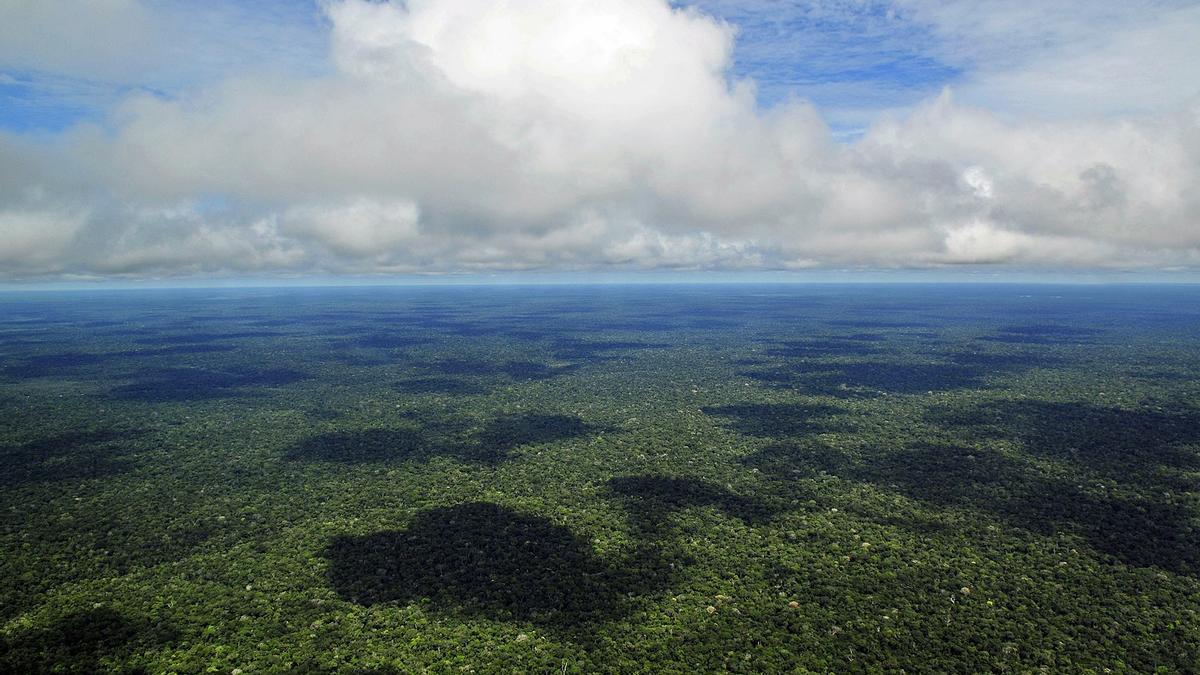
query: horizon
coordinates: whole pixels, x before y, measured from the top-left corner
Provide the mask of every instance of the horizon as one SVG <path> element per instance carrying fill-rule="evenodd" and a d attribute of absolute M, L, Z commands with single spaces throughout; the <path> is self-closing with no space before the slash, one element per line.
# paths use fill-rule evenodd
<path fill-rule="evenodd" d="M 290 281 L 254 280 L 225 281 L 208 279 L 191 282 L 183 281 L 159 282 L 138 281 L 134 282 L 71 282 L 16 284 L 0 284 L 0 296 L 26 293 L 119 292 L 196 290 L 351 289 L 391 289 L 516 287 L 523 288 L 641 286 L 652 287 L 691 286 L 876 286 L 880 287 L 947 286 L 1102 287 L 1190 287 L 1200 285 L 1200 279 L 1166 279 L 1154 278 L 1120 279 L 1103 275 L 1091 275 L 1084 278 L 1055 277 L 1049 278 L 1015 278 L 1006 276 L 984 279 L 966 277 L 949 279 L 888 279 L 853 277 L 840 279 L 765 279 L 752 277 L 665 279 L 642 275 L 620 279 L 557 279 L 535 280 L 524 278 L 411 280 L 395 279 L 369 281 L 332 279 L 322 282 L 309 279 Z"/>

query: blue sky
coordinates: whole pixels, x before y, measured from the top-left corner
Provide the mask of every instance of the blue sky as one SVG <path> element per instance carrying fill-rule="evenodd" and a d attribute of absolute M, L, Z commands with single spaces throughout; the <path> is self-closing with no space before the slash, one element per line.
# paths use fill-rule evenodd
<path fill-rule="evenodd" d="M 739 27 L 731 76 L 755 80 L 761 105 L 769 106 L 793 96 L 807 99 L 826 111 L 835 130 L 854 134 L 881 111 L 908 108 L 957 80 L 963 70 L 920 49 L 938 39 L 927 27 L 898 13 L 888 2 L 864 2 L 833 8 L 801 2 L 733 2 L 726 0 L 704 0 L 687 4 Z M 108 110 L 123 97 L 140 91 L 168 97 L 246 69 L 264 67 L 314 73 L 327 69 L 327 22 L 314 0 L 219 0 L 209 3 L 166 0 L 161 4 L 186 27 L 187 40 L 210 45 L 200 62 L 142 72 L 131 71 L 119 77 L 95 78 L 18 66 L 5 66 L 0 77 L 0 128 L 16 132 L 59 131 L 81 121 L 102 122 Z M 262 48 L 263 39 L 286 43 L 275 50 Z"/>
<path fill-rule="evenodd" d="M 938 40 L 930 27 L 906 17 L 890 3 L 872 1 L 839 6 L 804 3 L 768 2 L 733 2 L 726 0 L 704 0 L 692 4 L 739 27 L 734 66 L 734 76 L 752 78 L 758 85 L 760 103 L 770 105 L 793 96 L 809 100 L 826 113 L 836 130 L 857 131 L 882 111 L 909 108 L 955 82 L 963 72 L 961 67 L 948 63 L 922 49 Z"/>
<path fill-rule="evenodd" d="M 56 132 L 82 121 L 103 122 L 114 105 L 131 94 L 148 93 L 166 98 L 254 69 L 276 69 L 293 73 L 316 74 L 327 71 L 327 22 L 318 4 L 312 0 L 157 0 L 153 3 L 128 3 L 123 0 L 108 3 L 120 7 L 141 4 L 154 8 L 154 18 L 145 21 L 144 35 L 117 34 L 110 38 L 103 31 L 115 27 L 103 24 L 93 41 L 84 37 L 74 55 L 39 59 L 35 52 L 22 59 L 12 49 L 0 63 L 0 128 L 17 132 Z M 59 17 L 48 13 L 25 28 L 34 41 L 39 30 L 53 36 Z M 128 26 L 133 22 L 116 10 L 110 21 Z M 98 51 L 96 63 L 88 64 L 89 51 Z M 71 31 L 61 38 L 80 37 Z M 109 45 L 95 44 L 104 40 L 111 40 Z M 19 7 L 26 0 L 14 0 Z"/>
<path fill-rule="evenodd" d="M 493 275 L 885 275 L 1116 275 L 1125 278 L 1195 278 L 1200 261 L 1200 0 L 1058 0 L 1052 3 L 968 0 L 95 0 L 83 3 L 10 0 L 0 4 L 0 283 L 175 282 L 188 279 L 489 277 Z"/>
<path fill-rule="evenodd" d="M 1066 60 L 1102 51 L 1104 39 L 1146 27 L 1151 45 L 1165 23 L 1177 22 L 1186 42 L 1198 4 L 1190 0 L 1142 0 L 1124 3 L 1059 1 L 1038 12 L 1034 4 L 987 1 L 934 3 L 917 0 L 674 0 L 674 6 L 689 6 L 738 26 L 731 76 L 755 80 L 761 105 L 768 106 L 793 96 L 814 102 L 836 130 L 853 135 L 886 112 L 907 110 L 947 86 L 960 86 L 981 102 L 995 105 L 1000 95 L 986 90 L 988 78 L 1029 67 L 1049 69 Z M 0 54 L 0 128 L 18 132 L 60 130 L 81 120 L 102 121 L 115 103 L 132 92 L 148 92 L 167 97 L 249 70 L 264 69 L 309 74 L 328 72 L 328 22 L 317 0 L 159 0 L 153 3 L 109 0 L 114 6 L 144 4 L 154 8 L 155 18 L 145 29 L 158 33 L 151 40 L 117 36 L 92 66 L 78 67 L 89 59 L 87 39 L 78 46 L 76 58 L 14 58 L 13 49 Z M 1089 102 L 1100 110 L 1143 109 L 1176 91 L 1175 100 L 1190 95 L 1195 77 L 1174 88 L 1169 83 L 1190 66 L 1190 54 L 1168 45 L 1161 54 L 1112 53 L 1099 65 L 1125 60 L 1125 71 L 1113 73 L 1115 90 Z M 1129 75 L 1143 65 L 1163 69 L 1146 103 L 1140 90 L 1122 101 L 1115 85 L 1135 76 L 1142 85 L 1153 75 Z M 35 21 L 21 29 L 32 42 L 43 29 L 49 40 L 69 40 L 76 35 L 53 36 L 54 28 Z M 36 4 L 30 0 L 16 0 L 15 15 Z M 1048 101 L 1037 113 L 1054 114 Z"/>

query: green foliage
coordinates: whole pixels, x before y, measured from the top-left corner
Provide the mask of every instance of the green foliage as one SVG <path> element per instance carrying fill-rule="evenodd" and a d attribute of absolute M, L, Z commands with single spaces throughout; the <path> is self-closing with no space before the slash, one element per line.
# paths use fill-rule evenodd
<path fill-rule="evenodd" d="M 0 672 L 746 672 L 909 671 L 1188 672 L 1200 665 L 1200 308 L 1184 290 L 1149 289 L 1103 292 L 1084 289 L 702 287 L 659 289 L 426 289 L 154 294 L 0 299 Z"/>

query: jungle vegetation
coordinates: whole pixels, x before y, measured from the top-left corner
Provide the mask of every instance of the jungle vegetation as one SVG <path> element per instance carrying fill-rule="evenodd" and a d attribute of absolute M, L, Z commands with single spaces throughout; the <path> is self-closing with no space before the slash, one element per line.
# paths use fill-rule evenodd
<path fill-rule="evenodd" d="M 1200 296 L 1187 286 L 896 286 L 684 286 L 271 289 L 5 294 L 0 297 L 0 660 L 2 672 L 550 672 L 1183 672 L 1200 670 Z"/>

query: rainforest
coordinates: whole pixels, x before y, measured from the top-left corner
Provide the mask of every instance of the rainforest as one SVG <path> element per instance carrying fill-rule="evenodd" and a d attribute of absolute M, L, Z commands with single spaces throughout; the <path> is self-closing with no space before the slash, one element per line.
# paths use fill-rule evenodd
<path fill-rule="evenodd" d="M 17 673 L 522 672 L 1184 672 L 1200 669 L 1200 291 L 1189 285 L 911 284 L 757 284 L 743 283 L 26 291 L 0 293 L 0 671 Z"/>

